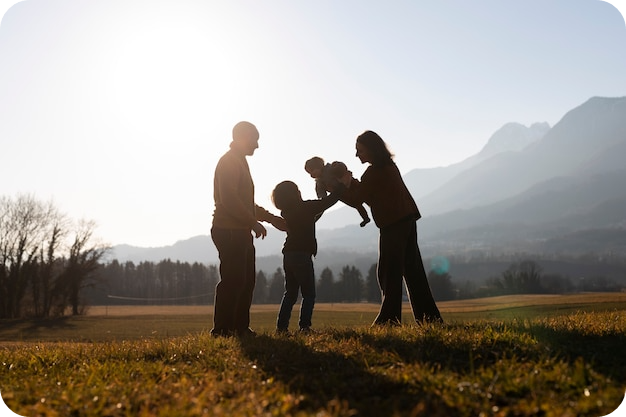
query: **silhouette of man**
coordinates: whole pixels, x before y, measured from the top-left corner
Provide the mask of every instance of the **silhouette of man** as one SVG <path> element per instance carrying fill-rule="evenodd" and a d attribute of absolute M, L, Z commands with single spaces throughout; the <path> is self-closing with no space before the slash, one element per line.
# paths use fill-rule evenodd
<path fill-rule="evenodd" d="M 233 127 L 230 149 L 220 159 L 217 164 L 214 177 L 214 193 L 215 207 L 211 232 L 212 239 L 218 251 L 220 262 L 219 270 L 221 279 L 216 288 L 214 310 L 214 326 L 210 333 L 215 336 L 254 336 L 254 331 L 250 327 L 250 311 L 255 283 L 255 251 L 252 235 L 263 238 L 268 234 L 261 221 L 270 223 L 279 230 L 286 230 L 285 220 L 272 214 L 254 203 L 254 185 L 245 156 L 251 156 L 258 147 L 259 133 L 256 127 L 251 123 L 242 120 Z"/>

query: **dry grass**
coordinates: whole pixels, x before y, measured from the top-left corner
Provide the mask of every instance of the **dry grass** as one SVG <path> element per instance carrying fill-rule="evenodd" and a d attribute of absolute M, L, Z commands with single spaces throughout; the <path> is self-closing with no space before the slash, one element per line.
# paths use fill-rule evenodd
<path fill-rule="evenodd" d="M 579 304 L 580 300 L 567 304 L 581 311 L 564 313 L 553 305 L 533 305 L 493 310 L 492 314 L 525 314 L 525 319 L 458 319 L 443 325 L 407 325 L 389 329 L 350 324 L 355 317 L 360 324 L 377 311 L 375 306 L 359 305 L 345 311 L 318 309 L 316 321 L 335 320 L 340 326 L 324 325 L 314 334 L 285 337 L 266 331 L 251 339 L 213 338 L 206 331 L 194 330 L 182 336 L 169 335 L 153 329 L 179 330 L 187 323 L 209 323 L 208 313 L 160 315 L 163 310 L 132 316 L 87 316 L 50 322 L 54 327 L 22 322 L 12 324 L 44 329 L 46 333 L 69 336 L 92 329 L 100 337 L 107 331 L 129 331 L 123 339 L 98 339 L 92 343 L 27 341 L 0 346 L 0 390 L 6 404 L 22 416 L 120 416 L 295 416 L 346 417 L 357 416 L 498 416 L 599 416 L 609 414 L 622 402 L 626 385 L 626 361 L 621 353 L 626 342 L 626 307 L 620 298 L 605 297 L 598 303 Z M 270 305 L 252 313 L 257 325 L 265 318 L 270 327 L 277 311 Z M 445 312 L 446 317 L 469 317 L 468 313 Z"/>
<path fill-rule="evenodd" d="M 260 334 L 252 340 L 213 338 L 208 333 L 212 323 L 212 306 L 124 306 L 92 307 L 86 316 L 53 319 L 0 321 L 0 390 L 7 406 L 25 416 L 240 416 L 465 416 L 596 416 L 608 414 L 621 403 L 626 385 L 626 361 L 621 353 L 626 339 L 626 293 L 553 296 L 514 296 L 438 303 L 447 325 L 416 326 L 411 320 L 409 306 L 405 305 L 405 325 L 394 329 L 373 329 L 368 327 L 378 310 L 378 304 L 317 304 L 313 320 L 318 332 L 311 335 L 277 336 L 273 331 L 278 305 L 259 305 L 252 308 L 252 325 Z"/>

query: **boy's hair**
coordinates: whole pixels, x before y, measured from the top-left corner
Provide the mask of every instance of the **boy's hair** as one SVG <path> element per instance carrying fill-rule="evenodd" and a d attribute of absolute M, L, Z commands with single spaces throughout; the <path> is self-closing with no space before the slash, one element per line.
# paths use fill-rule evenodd
<path fill-rule="evenodd" d="M 304 167 L 307 172 L 309 172 L 313 169 L 321 169 L 325 166 L 324 160 L 320 157 L 315 156 L 306 161 Z"/>
<path fill-rule="evenodd" d="M 348 170 L 346 165 L 342 162 L 338 161 L 335 161 L 331 163 L 330 168 L 330 172 L 333 178 L 339 179 L 340 178 L 344 176 Z"/>
<path fill-rule="evenodd" d="M 280 211 L 286 208 L 301 200 L 301 194 L 296 184 L 291 181 L 284 181 L 278 184 L 277 184 L 272 193 L 271 197 L 274 204 Z"/>

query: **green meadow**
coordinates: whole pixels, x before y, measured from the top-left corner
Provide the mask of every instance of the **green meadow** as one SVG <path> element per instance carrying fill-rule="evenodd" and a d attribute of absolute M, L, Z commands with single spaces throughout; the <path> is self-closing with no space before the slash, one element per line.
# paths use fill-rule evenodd
<path fill-rule="evenodd" d="M 40 320 L 0 320 L 0 390 L 3 400 L 13 411 L 24 416 L 443 416 L 605 416 L 622 404 L 626 390 L 626 293 L 538 296 L 512 296 L 438 303 L 446 324 L 417 326 L 412 322 L 407 304 L 403 326 L 392 328 L 369 328 L 379 306 L 371 304 L 317 304 L 314 314 L 315 333 L 302 335 L 295 331 L 298 313 L 295 307 L 292 319 L 293 335 L 278 336 L 273 333 L 278 305 L 252 306 L 252 325 L 259 334 L 254 338 L 214 338 L 210 336 L 212 306 L 95 306 L 85 316 Z"/>

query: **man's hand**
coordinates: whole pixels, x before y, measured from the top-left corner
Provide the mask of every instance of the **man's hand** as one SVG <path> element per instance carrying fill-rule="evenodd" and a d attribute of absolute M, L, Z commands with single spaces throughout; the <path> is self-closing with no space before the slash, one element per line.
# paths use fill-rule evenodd
<path fill-rule="evenodd" d="M 267 234 L 267 230 L 266 229 L 260 222 L 256 222 L 252 229 L 255 234 L 255 238 L 259 238 L 260 236 L 263 240 L 265 238 Z"/>

